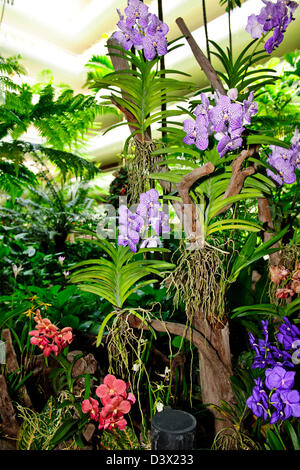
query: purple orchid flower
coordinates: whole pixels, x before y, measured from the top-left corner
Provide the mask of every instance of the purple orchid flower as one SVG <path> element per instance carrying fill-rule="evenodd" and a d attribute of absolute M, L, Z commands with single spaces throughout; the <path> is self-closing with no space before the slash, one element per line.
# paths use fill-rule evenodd
<path fill-rule="evenodd" d="M 244 110 L 243 117 L 243 124 L 251 124 L 251 117 L 257 113 L 258 111 L 258 104 L 257 102 L 253 102 L 254 96 L 254 91 L 251 91 L 248 97 L 248 99 L 243 101 L 243 112 Z"/>
<path fill-rule="evenodd" d="M 296 181 L 295 168 L 293 161 L 293 152 L 291 149 L 287 150 L 281 147 L 277 146 L 269 146 L 272 151 L 272 155 L 268 157 L 267 163 L 274 167 L 278 173 L 274 178 L 274 172 L 267 170 L 267 174 L 273 178 L 277 182 L 282 185 L 284 183 L 291 184 Z"/>
<path fill-rule="evenodd" d="M 139 204 L 135 214 L 125 206 L 121 206 L 119 209 L 119 216 L 118 220 L 119 224 L 119 230 L 118 245 L 128 246 L 132 252 L 137 253 L 137 246 L 141 239 L 143 240 L 140 245 L 140 248 L 161 246 L 159 235 L 170 231 L 168 214 L 163 211 L 159 199 L 159 193 L 154 189 L 153 189 L 141 194 Z M 149 229 L 151 229 L 150 235 L 148 233 Z"/>
<path fill-rule="evenodd" d="M 142 48 L 142 37 L 140 33 L 135 29 L 127 24 L 124 20 L 124 16 L 117 9 L 120 19 L 117 25 L 121 31 L 117 31 L 113 34 L 113 38 L 117 41 L 123 46 L 125 50 L 129 50 L 133 45 L 137 49 Z"/>
<path fill-rule="evenodd" d="M 241 147 L 242 145 L 242 138 L 237 136 L 235 137 L 231 137 L 227 134 L 224 134 L 224 136 L 219 142 L 217 146 L 217 150 L 219 153 L 221 158 L 228 152 L 233 151 Z"/>
<path fill-rule="evenodd" d="M 273 36 L 266 41 L 265 46 L 266 51 L 270 54 L 275 48 L 279 46 L 279 44 L 283 41 L 284 37 L 283 32 L 280 27 L 276 27 L 274 31 Z"/>
<path fill-rule="evenodd" d="M 278 25 L 280 15 L 279 17 L 275 4 L 269 1 L 268 2 L 264 2 L 266 6 L 262 8 L 262 9 L 257 17 L 258 22 L 262 25 L 265 32 L 270 31 L 274 27 Z"/>
<path fill-rule="evenodd" d="M 128 5 L 125 9 L 124 11 L 127 17 L 126 20 L 127 25 L 131 27 L 135 25 L 137 21 L 139 26 L 143 29 L 146 29 L 148 25 L 150 15 L 148 10 L 149 10 L 148 6 L 143 3 L 142 1 L 138 0 L 128 0 Z"/>
<path fill-rule="evenodd" d="M 276 366 L 270 369 L 266 369 L 265 374 L 266 378 L 265 383 L 266 387 L 270 390 L 275 389 L 291 389 L 294 383 L 295 373 L 294 371 L 286 371 L 282 366 Z"/>
<path fill-rule="evenodd" d="M 156 217 L 161 207 L 160 203 L 158 202 L 159 196 L 159 195 L 158 191 L 154 189 L 150 189 L 150 190 L 140 195 L 140 200 L 139 204 L 137 208 L 137 213 L 141 216 L 145 218 L 150 216 L 151 217 Z"/>
<path fill-rule="evenodd" d="M 257 39 L 261 37 L 263 33 L 263 26 L 262 24 L 258 22 L 257 16 L 254 14 L 253 14 L 248 17 L 248 22 L 246 27 L 246 31 L 251 35 L 253 39 Z"/>
<path fill-rule="evenodd" d="M 300 417 L 300 395 L 298 391 L 296 390 L 283 390 L 285 391 L 280 391 L 280 395 L 284 406 L 284 411 L 285 419 L 287 419 L 291 417 L 291 416 L 296 417 Z"/>
<path fill-rule="evenodd" d="M 209 114 L 208 116 L 210 105 L 209 100 L 205 93 L 201 93 L 201 104 L 198 104 L 195 109 L 194 112 L 194 113 L 196 117 L 201 116 L 204 118 L 206 126 L 210 125 L 209 124 Z"/>
<path fill-rule="evenodd" d="M 228 96 L 224 95 L 220 97 L 216 106 L 210 110 L 209 115 L 211 121 L 213 125 L 215 132 L 225 132 L 228 124 L 232 131 L 242 127 L 243 117 L 243 110 L 241 105 L 237 103 L 232 103 Z"/>
<path fill-rule="evenodd" d="M 291 140 L 292 145 L 291 145 L 290 149 L 291 153 L 291 160 L 296 169 L 300 169 L 300 133 L 298 132 L 298 128 L 296 128 L 293 136 Z"/>
<path fill-rule="evenodd" d="M 135 214 L 129 210 L 126 206 L 120 206 L 119 211 L 119 218 L 118 220 L 120 225 L 122 225 L 127 226 L 136 231 L 139 232 L 141 228 L 142 228 L 144 224 L 144 220 L 143 219 L 139 214 Z"/>
<path fill-rule="evenodd" d="M 128 246 L 132 252 L 136 253 L 137 251 L 137 244 L 139 243 L 140 237 L 139 233 L 136 231 L 132 229 L 128 228 L 128 226 L 124 226 L 120 225 L 119 228 L 120 233 L 118 237 L 118 245 L 121 246 Z"/>
<path fill-rule="evenodd" d="M 155 14 L 151 14 L 151 20 L 148 27 L 147 28 L 147 34 L 151 36 L 155 36 L 158 34 L 162 34 L 160 35 L 166 36 L 169 31 L 169 29 L 168 25 L 160 20 Z"/>
<path fill-rule="evenodd" d="M 259 378 L 255 380 L 256 385 L 253 389 L 252 394 L 247 400 L 246 402 L 247 406 L 251 409 L 254 415 L 258 417 L 262 417 L 263 419 L 267 419 L 268 401 L 268 396 L 265 390 L 264 391 L 262 380 Z"/>
<path fill-rule="evenodd" d="M 282 154 L 285 156 L 276 158 L 270 157 L 267 161 L 267 163 L 274 167 L 277 170 L 278 174 L 275 173 L 268 169 L 267 170 L 267 174 L 276 182 L 280 185 L 284 183 L 289 184 L 293 184 L 296 180 L 295 168 L 292 161 L 287 159 L 286 154 Z"/>
<path fill-rule="evenodd" d="M 275 3 L 265 0 L 263 0 L 265 7 L 263 7 L 258 15 L 249 15 L 246 31 L 249 32 L 254 39 L 259 38 L 265 33 L 274 29 L 273 35 L 265 44 L 266 51 L 270 54 L 282 41 L 284 37 L 284 34 L 288 26 L 294 18 L 293 19 L 293 14 L 298 6 L 296 2 L 288 0 L 279 0 Z"/>
<path fill-rule="evenodd" d="M 196 120 L 188 119 L 184 120 L 183 123 L 184 131 L 187 133 L 183 140 L 187 145 L 191 145 L 195 144 L 199 150 L 205 150 L 208 146 L 208 131 L 207 129 L 206 118 L 201 114 L 197 116 Z"/>
<path fill-rule="evenodd" d="M 149 61 L 153 60 L 156 56 L 156 55 L 161 56 L 165 55 L 167 52 L 167 41 L 165 37 L 159 33 L 154 34 L 156 35 L 147 35 L 142 38 L 145 58 Z"/>
<path fill-rule="evenodd" d="M 140 248 L 153 248 L 157 247 L 162 246 L 162 243 L 159 237 L 158 236 L 154 236 L 147 238 L 141 242 Z"/>
<path fill-rule="evenodd" d="M 160 20 L 155 14 L 151 14 L 147 5 L 145 5 L 141 0 L 128 0 L 128 5 L 124 11 L 127 16 L 125 19 L 119 10 L 117 10 L 120 19 L 117 25 L 120 30 L 114 33 L 113 37 L 123 46 L 125 50 L 129 50 L 133 46 L 138 50 L 144 49 L 144 57 L 149 61 L 153 60 L 157 55 L 160 56 L 164 55 L 168 52 L 166 34 L 168 33 L 169 29 L 168 25 Z"/>
<path fill-rule="evenodd" d="M 295 340 L 300 339 L 300 331 L 296 325 L 292 325 L 290 321 L 289 321 L 287 317 L 283 317 L 284 321 L 284 322 L 279 328 L 279 332 L 277 335 L 277 339 L 279 343 L 283 344 L 283 346 L 287 351 L 293 349 L 293 344 Z"/>

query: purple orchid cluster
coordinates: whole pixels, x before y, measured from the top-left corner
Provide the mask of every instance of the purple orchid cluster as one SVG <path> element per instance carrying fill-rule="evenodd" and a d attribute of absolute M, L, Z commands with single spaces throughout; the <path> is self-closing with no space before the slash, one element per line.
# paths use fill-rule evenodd
<path fill-rule="evenodd" d="M 162 244 L 159 236 L 170 231 L 169 220 L 168 216 L 162 209 L 161 203 L 159 201 L 159 193 L 154 188 L 140 195 L 140 201 L 135 212 L 130 211 L 125 205 L 120 206 L 119 211 L 119 227 L 118 246 L 128 246 L 132 252 L 137 253 L 137 246 L 142 239 L 139 248 L 151 248 L 161 246 Z"/>
<path fill-rule="evenodd" d="M 117 25 L 120 30 L 113 34 L 113 37 L 128 51 L 133 45 L 136 50 L 143 50 L 145 58 L 149 61 L 153 60 L 156 55 L 161 56 L 165 55 L 167 52 L 167 41 L 166 36 L 169 30 L 169 28 L 167 24 L 159 20 L 157 15 L 149 13 L 149 7 L 139 0 L 128 0 L 128 5 L 124 11 L 126 18 L 117 10 L 120 19 Z"/>
<path fill-rule="evenodd" d="M 253 14 L 248 17 L 248 22 L 245 30 L 254 38 L 252 39 L 260 38 L 273 29 L 273 35 L 265 42 L 265 50 L 270 54 L 283 40 L 285 32 L 288 26 L 294 19 L 293 14 L 298 6 L 297 2 L 289 0 L 278 0 L 274 3 L 266 0 L 262 0 L 265 5 L 258 15 Z"/>
<path fill-rule="evenodd" d="M 289 321 L 287 317 L 283 317 L 284 322 L 280 325 L 276 340 L 285 347 L 283 351 L 270 343 L 268 329 L 268 321 L 262 321 L 264 339 L 259 339 L 257 343 L 253 335 L 249 332 L 249 338 L 251 347 L 256 353 L 252 368 L 259 368 L 263 369 L 269 366 L 265 371 L 265 379 L 264 384 L 261 378 L 255 379 L 255 385 L 253 389 L 252 394 L 247 400 L 247 405 L 252 411 L 255 416 L 265 419 L 270 418 L 270 424 L 274 424 L 279 420 L 283 420 L 293 417 L 300 417 L 300 393 L 295 389 L 293 389 L 296 372 L 285 369 L 294 367 L 292 360 L 292 352 L 295 353 L 297 346 L 300 342 L 300 330 Z"/>
<path fill-rule="evenodd" d="M 295 170 L 300 168 L 300 135 L 297 128 L 291 141 L 292 145 L 289 149 L 285 149 L 281 147 L 277 146 L 270 146 L 272 153 L 267 160 L 267 163 L 276 169 L 277 174 L 267 168 L 267 173 L 274 181 L 280 185 L 284 183 L 288 184 L 292 184 L 296 181 L 296 177 Z"/>
<path fill-rule="evenodd" d="M 195 119 L 188 119 L 184 120 L 183 124 L 186 135 L 184 138 L 184 142 L 189 145 L 195 144 L 198 149 L 204 150 L 208 147 L 209 141 L 209 136 L 214 132 L 214 137 L 218 141 L 217 150 L 222 158 L 227 152 L 236 150 L 242 146 L 242 135 L 245 129 L 244 125 L 251 125 L 251 117 L 257 113 L 258 109 L 257 103 L 253 101 L 254 95 L 254 91 L 250 92 L 248 99 L 241 103 L 237 102 L 238 92 L 236 88 L 228 90 L 227 95 L 222 95 L 218 93 L 215 94 L 216 106 L 211 106 L 208 98 L 203 92 L 201 95 L 201 104 L 198 104 L 194 111 Z"/>

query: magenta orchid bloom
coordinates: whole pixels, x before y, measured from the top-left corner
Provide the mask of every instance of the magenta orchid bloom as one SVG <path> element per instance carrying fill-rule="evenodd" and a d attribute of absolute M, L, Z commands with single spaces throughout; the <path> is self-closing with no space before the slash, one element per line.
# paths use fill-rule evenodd
<path fill-rule="evenodd" d="M 126 384 L 123 380 L 119 379 L 118 379 L 113 375 L 109 374 L 105 377 L 104 382 L 104 384 L 101 384 L 96 390 L 96 395 L 101 399 L 112 398 L 119 395 L 124 396 L 126 395 Z"/>
<path fill-rule="evenodd" d="M 130 385 L 125 383 L 125 381 L 118 379 L 112 374 L 108 374 L 104 379 L 104 383 L 97 387 L 96 392 L 97 396 L 100 398 L 103 408 L 99 412 L 99 405 L 98 401 L 90 397 L 89 399 L 82 402 L 82 409 L 83 413 L 90 413 L 90 419 L 98 421 L 99 425 L 99 429 L 110 430 L 117 428 L 122 431 L 127 426 L 127 422 L 123 414 L 128 414 L 132 405 L 136 402 L 136 398 L 131 392 L 127 393 L 128 386 Z"/>
<path fill-rule="evenodd" d="M 106 418 L 112 416 L 117 416 L 119 417 L 125 414 L 129 413 L 129 412 L 131 408 L 131 404 L 128 400 L 124 400 L 121 396 L 115 396 L 110 402 L 105 405 L 101 413 L 104 418 Z"/>
<path fill-rule="evenodd" d="M 99 402 L 91 397 L 90 398 L 83 401 L 82 404 L 82 412 L 85 413 L 89 413 L 90 417 L 90 419 L 95 420 L 97 420 L 99 416 Z"/>
<path fill-rule="evenodd" d="M 52 352 L 56 356 L 66 347 L 73 341 L 73 335 L 71 327 L 66 327 L 61 330 L 48 319 L 46 318 L 42 318 L 40 313 L 38 310 L 34 319 L 36 323 L 36 329 L 29 332 L 29 336 L 31 336 L 30 343 L 38 347 L 42 350 L 45 357 L 49 357 Z"/>

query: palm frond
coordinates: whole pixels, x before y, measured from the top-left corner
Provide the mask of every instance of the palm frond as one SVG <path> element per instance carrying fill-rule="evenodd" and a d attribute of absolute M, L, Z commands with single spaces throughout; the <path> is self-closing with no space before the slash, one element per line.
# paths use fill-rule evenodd
<path fill-rule="evenodd" d="M 102 247 L 109 257 L 109 260 L 102 257 L 99 259 L 90 260 L 81 262 L 71 268 L 76 271 L 70 277 L 71 282 L 77 284 L 80 289 L 87 292 L 93 293 L 105 299 L 115 307 L 121 308 L 129 297 L 143 284 L 157 282 L 157 279 L 149 279 L 149 275 L 162 276 L 164 271 L 172 269 L 174 266 L 169 263 L 157 260 L 147 260 L 143 258 L 142 254 L 147 252 L 156 251 L 152 249 L 143 249 L 135 255 L 126 247 L 117 246 L 104 240 L 97 243 Z"/>
<path fill-rule="evenodd" d="M 48 161 L 54 164 L 61 172 L 64 179 L 68 173 L 73 173 L 75 176 L 80 177 L 86 176 L 90 178 L 94 177 L 99 171 L 99 170 L 94 164 L 75 154 L 55 149 L 38 144 L 18 140 L 11 142 L 0 141 L 0 160 L 9 161 L 15 165 L 23 163 L 29 154 L 32 158 L 40 163 L 46 162 Z M 16 176 L 17 174 L 17 165 L 16 167 Z"/>
<path fill-rule="evenodd" d="M 124 51 L 121 47 L 115 46 L 113 48 L 116 52 L 109 53 L 111 56 L 124 57 L 132 67 L 132 69 L 112 72 L 98 79 L 96 75 L 89 81 L 89 87 L 95 91 L 104 90 L 108 90 L 111 94 L 102 98 L 110 98 L 112 102 L 121 109 L 126 109 L 133 117 L 136 123 L 136 132 L 144 134 L 149 126 L 160 121 L 164 118 L 178 115 L 183 113 L 180 109 L 175 110 L 173 109 L 162 113 L 160 109 L 161 104 L 175 104 L 183 101 L 187 92 L 195 89 L 195 86 L 190 81 L 178 80 L 173 78 L 169 78 L 169 74 L 180 73 L 172 70 L 156 71 L 155 66 L 159 59 L 157 58 L 152 61 L 145 60 L 142 54 L 135 55 L 128 51 Z"/>

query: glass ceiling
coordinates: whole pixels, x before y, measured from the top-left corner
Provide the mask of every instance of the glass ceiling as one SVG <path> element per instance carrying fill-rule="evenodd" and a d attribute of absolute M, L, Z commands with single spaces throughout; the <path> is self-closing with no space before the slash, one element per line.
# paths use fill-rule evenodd
<path fill-rule="evenodd" d="M 87 89 L 82 89 L 86 74 L 85 65 L 93 54 L 105 55 L 106 51 L 105 45 L 107 38 L 115 30 L 118 19 L 117 8 L 123 10 L 127 4 L 127 0 L 14 0 L 13 5 L 6 4 L 0 29 L 1 56 L 21 54 L 23 58 L 22 63 L 28 71 L 26 81 L 33 82 L 37 80 L 41 71 L 47 69 L 52 71 L 56 83 L 66 83 L 77 93 L 88 93 Z M 201 48 L 205 51 L 205 40 L 201 4 L 201 0 L 163 0 L 164 19 L 170 27 L 168 39 L 173 39 L 181 34 L 175 22 L 177 17 L 182 16 Z M 125 127 L 118 129 L 116 135 L 109 134 L 92 138 L 89 150 L 90 155 L 100 161 L 108 161 L 122 150 L 122 144 L 129 133 Z M 249 36 L 245 31 L 248 16 L 252 13 L 258 13 L 262 5 L 261 0 L 247 0 L 232 15 L 233 45 L 235 54 L 249 41 Z M 227 43 L 227 23 L 224 7 L 220 7 L 219 0 L 207 0 L 208 31 L 211 39 L 226 47 Z M 166 57 L 166 66 L 192 74 L 192 79 L 201 83 L 205 79 L 188 46 L 185 45 L 174 54 Z M 276 51 L 276 55 L 282 55 L 288 51 L 300 48 L 300 37 L 298 33 L 298 21 L 295 21 L 288 29 L 282 44 Z M 157 13 L 157 0 L 144 2 L 150 6 L 152 12 Z M 300 8 L 295 15 L 297 19 L 300 15 Z M 36 140 L 38 136 L 32 136 Z M 0 4 L 2 9 L 3 0 Z"/>

